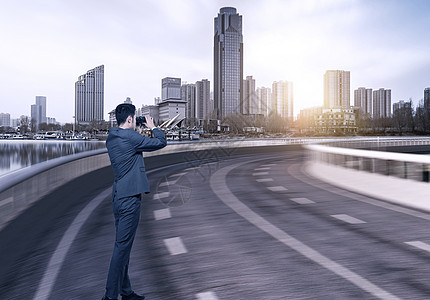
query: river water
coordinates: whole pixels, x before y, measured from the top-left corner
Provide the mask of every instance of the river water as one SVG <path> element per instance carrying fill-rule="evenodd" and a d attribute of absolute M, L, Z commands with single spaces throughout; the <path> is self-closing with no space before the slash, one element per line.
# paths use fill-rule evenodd
<path fill-rule="evenodd" d="M 105 141 L 70 141 L 30 140 L 0 140 L 0 177 L 15 170 L 26 167 L 48 160 L 55 158 L 87 151 L 99 149 L 105 147 Z"/>

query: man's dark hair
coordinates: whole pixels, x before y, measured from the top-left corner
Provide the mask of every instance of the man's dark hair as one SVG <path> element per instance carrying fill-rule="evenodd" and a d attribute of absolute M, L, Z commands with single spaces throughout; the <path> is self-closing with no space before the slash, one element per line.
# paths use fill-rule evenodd
<path fill-rule="evenodd" d="M 118 105 L 115 110 L 115 114 L 118 125 L 119 126 L 125 123 L 128 116 L 134 117 L 136 109 L 134 105 L 132 104 L 123 103 Z"/>

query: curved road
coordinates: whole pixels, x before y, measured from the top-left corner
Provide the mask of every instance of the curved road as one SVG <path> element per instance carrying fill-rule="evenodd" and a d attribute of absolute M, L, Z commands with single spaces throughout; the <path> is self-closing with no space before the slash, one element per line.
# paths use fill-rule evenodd
<path fill-rule="evenodd" d="M 421 212 L 406 214 L 381 201 L 335 188 L 310 177 L 303 170 L 304 157 L 301 151 L 286 151 L 277 153 L 235 156 L 209 164 L 185 163 L 150 171 L 151 194 L 144 196 L 141 219 L 131 257 L 130 274 L 134 290 L 145 293 L 148 300 L 163 299 L 374 299 L 430 299 L 429 267 L 430 235 L 428 231 L 430 216 Z M 109 167 L 77 179 L 39 201 L 0 232 L 0 278 L 2 299 L 98 299 L 102 298 L 114 237 L 114 226 L 109 191 L 113 177 Z"/>

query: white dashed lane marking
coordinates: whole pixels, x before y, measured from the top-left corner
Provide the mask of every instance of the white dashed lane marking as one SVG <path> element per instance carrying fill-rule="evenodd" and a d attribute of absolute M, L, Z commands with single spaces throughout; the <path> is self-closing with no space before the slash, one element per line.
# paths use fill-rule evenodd
<path fill-rule="evenodd" d="M 404 242 L 407 244 L 422 250 L 424 250 L 428 252 L 430 252 L 430 245 L 426 243 L 419 241 L 413 241 L 409 242 Z"/>
<path fill-rule="evenodd" d="M 330 215 L 333 217 L 337 219 L 341 220 L 350 224 L 361 224 L 366 223 L 366 222 L 348 215 L 344 214 L 338 214 L 336 215 Z"/>
<path fill-rule="evenodd" d="M 282 186 L 272 186 L 270 187 L 266 187 L 270 190 L 274 192 L 287 191 L 288 189 Z"/>
<path fill-rule="evenodd" d="M 159 220 L 171 218 L 171 216 L 170 209 L 168 208 L 164 209 L 156 210 L 154 212 L 154 216 L 155 220 Z"/>
<path fill-rule="evenodd" d="M 271 182 L 274 180 L 271 178 L 264 178 L 260 179 L 256 179 L 257 182 Z"/>
<path fill-rule="evenodd" d="M 168 192 L 160 192 L 162 193 L 158 193 L 154 194 L 153 199 L 160 199 L 169 197 L 170 193 Z"/>
<path fill-rule="evenodd" d="M 271 163 L 273 164 L 268 164 L 260 165 L 263 167 L 270 167 L 278 165 L 276 164 L 275 164 Z"/>
<path fill-rule="evenodd" d="M 238 214 L 263 231 L 267 233 L 288 247 L 296 251 L 305 257 L 336 274 L 379 299 L 401 300 L 399 298 L 374 284 L 365 278 L 323 255 L 317 251 L 298 240 L 279 228 L 272 224 L 264 218 L 253 211 L 236 197 L 230 190 L 227 185 L 227 174 L 234 169 L 246 164 L 246 162 L 242 162 L 225 167 L 217 171 L 211 176 L 210 183 L 211 188 L 218 198 Z"/>
<path fill-rule="evenodd" d="M 200 293 L 196 295 L 197 299 L 198 300 L 218 300 L 218 299 L 214 292 L 202 292 L 204 293 Z"/>
<path fill-rule="evenodd" d="M 169 251 L 171 255 L 175 255 L 187 253 L 187 251 L 180 237 L 176 237 L 174 238 L 164 239 L 164 242 Z"/>
<path fill-rule="evenodd" d="M 261 171 L 270 170 L 270 167 L 260 167 L 262 168 L 257 168 L 253 170 L 255 171 Z"/>
<path fill-rule="evenodd" d="M 258 172 L 256 173 L 252 173 L 253 176 L 260 176 L 267 175 L 270 173 L 266 172 Z"/>
<path fill-rule="evenodd" d="M 167 186 L 172 185 L 174 185 L 179 179 L 178 180 L 166 181 L 159 184 L 159 187 Z"/>
<path fill-rule="evenodd" d="M 290 200 L 295 202 L 299 204 L 310 204 L 315 203 L 315 202 L 307 198 L 290 198 Z"/>

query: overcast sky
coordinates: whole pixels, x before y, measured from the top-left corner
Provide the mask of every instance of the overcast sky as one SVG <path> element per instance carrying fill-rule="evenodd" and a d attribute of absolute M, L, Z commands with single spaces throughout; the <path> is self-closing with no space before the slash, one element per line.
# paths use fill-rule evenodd
<path fill-rule="evenodd" d="M 105 117 L 118 104 L 130 97 L 135 105 L 153 104 L 153 98 L 161 96 L 161 79 L 168 76 L 178 77 L 190 83 L 203 79 L 209 79 L 213 85 L 213 22 L 221 7 L 232 6 L 242 15 L 244 43 L 244 76 L 253 75 L 257 86 L 271 87 L 273 81 L 286 80 L 294 83 L 294 115 L 298 114 L 301 108 L 323 105 L 323 76 L 326 70 L 335 69 L 351 71 L 351 104 L 353 104 L 353 90 L 361 86 L 376 89 L 382 87 L 392 89 L 392 102 L 413 98 L 415 105 L 422 98 L 424 87 L 430 87 L 430 0 L 391 1 L 373 0 L 366 1 L 330 0 L 325 1 L 303 0 L 226 1 L 220 0 L 50 0 L 0 0 L 0 112 L 10 113 L 13 118 L 30 114 L 30 106 L 35 103 L 35 95 L 47 96 L 47 115 L 61 122 L 72 122 L 74 113 L 74 84 L 80 75 L 102 63 L 105 67 Z"/>

